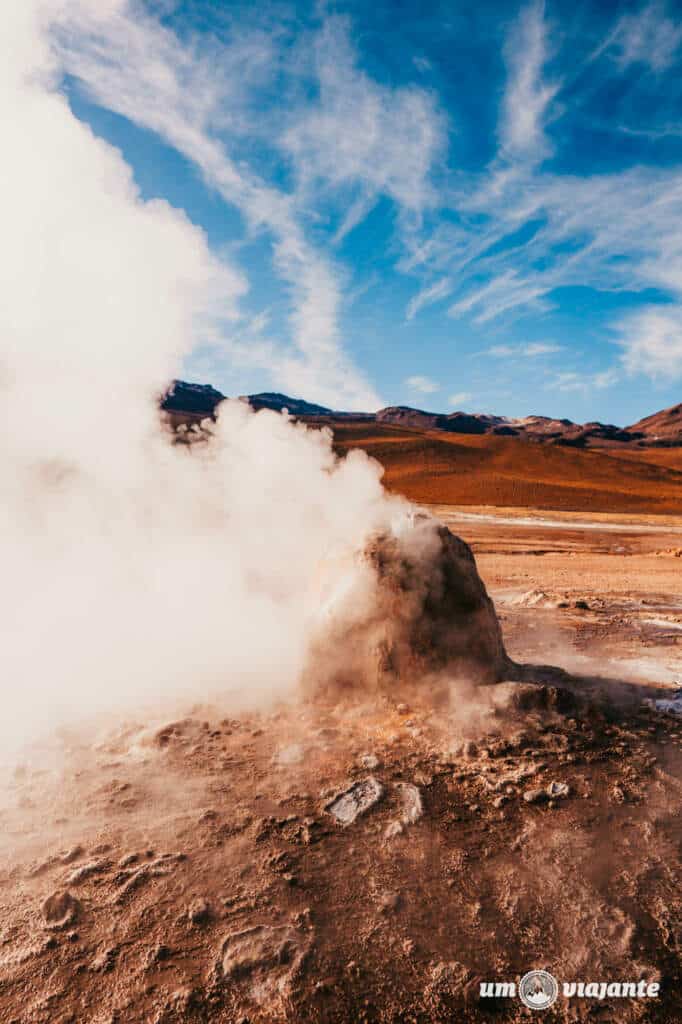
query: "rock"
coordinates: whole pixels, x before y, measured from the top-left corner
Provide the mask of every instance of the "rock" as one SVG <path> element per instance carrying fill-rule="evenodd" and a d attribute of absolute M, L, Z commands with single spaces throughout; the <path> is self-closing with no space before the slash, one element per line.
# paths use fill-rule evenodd
<path fill-rule="evenodd" d="M 531 804 L 546 802 L 549 798 L 546 790 L 539 788 L 535 789 L 531 789 L 524 791 L 523 796 L 524 801 Z"/>
<path fill-rule="evenodd" d="M 391 838 L 403 832 L 404 828 L 418 821 L 423 816 L 423 804 L 419 788 L 412 784 L 399 782 L 394 786 L 400 797 L 402 808 L 399 820 L 391 822 L 387 828 L 385 834 L 386 838 Z"/>
<path fill-rule="evenodd" d="M 198 898 L 193 900 L 188 909 L 187 914 L 188 920 L 195 925 L 201 925 L 207 923 L 212 916 L 211 907 L 208 901 L 203 898 Z"/>
<path fill-rule="evenodd" d="M 682 690 L 677 690 L 672 694 L 670 698 L 662 698 L 651 700 L 647 700 L 647 704 L 654 707 L 659 711 L 668 712 L 682 716 Z"/>
<path fill-rule="evenodd" d="M 502 794 L 493 800 L 493 808 L 499 809 L 503 807 L 508 801 L 508 797 Z"/>
<path fill-rule="evenodd" d="M 330 563 L 329 574 L 319 573 L 319 609 L 312 637 L 303 686 L 313 692 L 330 692 L 342 688 L 395 694 L 400 683 L 422 679 L 431 689 L 435 679 L 443 679 L 442 694 L 450 693 L 446 677 L 467 677 L 474 683 L 490 684 L 509 677 L 511 665 L 504 648 L 500 625 L 493 605 L 481 579 L 470 547 L 434 518 L 422 513 L 409 513 L 369 541 L 358 563 L 348 562 L 347 582 L 339 586 L 339 565 Z M 372 600 L 359 600 L 359 588 L 365 597 L 369 579 L 373 588 Z"/>
<path fill-rule="evenodd" d="M 68 885 L 74 885 L 79 884 L 87 878 L 93 875 L 101 872 L 105 870 L 110 866 L 109 862 L 99 860 L 95 860 L 86 863 L 73 871 L 69 874 L 66 880 Z"/>
<path fill-rule="evenodd" d="M 59 858 L 62 864 L 66 865 L 70 864 L 82 856 L 84 852 L 83 846 L 77 845 L 64 852 Z"/>
<path fill-rule="evenodd" d="M 378 905 L 380 913 L 384 914 L 398 909 L 400 905 L 401 899 L 399 892 L 386 892 L 380 897 Z"/>
<path fill-rule="evenodd" d="M 82 908 L 80 901 L 67 890 L 61 892 L 57 892 L 47 898 L 42 907 L 43 915 L 47 924 L 51 928 L 60 929 L 68 927 L 79 918 Z"/>
<path fill-rule="evenodd" d="M 570 786 L 564 782 L 551 781 L 545 790 L 550 799 L 554 799 L 567 797 L 570 793 Z"/>
<path fill-rule="evenodd" d="M 412 784 L 400 782 L 395 784 L 402 801 L 403 808 L 401 819 L 406 825 L 415 823 L 423 814 L 423 804 L 420 791 L 418 787 Z"/>
<path fill-rule="evenodd" d="M 159 943 L 150 950 L 148 954 L 148 964 L 153 964 L 169 960 L 172 955 L 172 949 L 167 944 Z"/>
<path fill-rule="evenodd" d="M 530 683 L 504 682 L 494 688 L 494 695 L 498 697 L 500 707 L 507 707 L 523 712 L 534 710 L 543 711 L 555 711 L 564 715 L 575 711 L 577 700 L 573 693 L 567 689 L 560 687 Z"/>
<path fill-rule="evenodd" d="M 90 969 L 95 972 L 110 972 L 115 966 L 119 951 L 118 947 L 111 947 L 99 952 L 90 965 Z"/>
<path fill-rule="evenodd" d="M 376 770 L 380 765 L 380 760 L 375 754 L 371 753 L 360 756 L 359 762 L 362 767 L 368 770 Z"/>
<path fill-rule="evenodd" d="M 560 599 L 555 595 L 551 595 L 539 589 L 532 589 L 520 595 L 516 595 L 508 601 L 509 605 L 520 607 L 541 608 L 556 609 L 559 605 Z"/>
<path fill-rule="evenodd" d="M 308 951 L 311 939 L 289 925 L 258 925 L 229 935 L 223 940 L 217 974 L 232 985 L 243 985 L 245 999 L 267 1007 L 268 1013 L 272 1013 L 274 1007 L 287 999 L 293 981 L 301 969 Z"/>
<path fill-rule="evenodd" d="M 375 777 L 370 776 L 365 779 L 357 782 L 352 785 L 325 805 L 325 810 L 335 818 L 342 825 L 350 824 L 377 804 L 382 797 L 384 792 L 383 786 Z"/>

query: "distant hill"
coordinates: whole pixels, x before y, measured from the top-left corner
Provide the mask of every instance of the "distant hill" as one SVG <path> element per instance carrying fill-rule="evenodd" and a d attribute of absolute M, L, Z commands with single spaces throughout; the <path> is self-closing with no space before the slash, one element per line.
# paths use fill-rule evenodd
<path fill-rule="evenodd" d="M 174 380 L 161 400 L 161 408 L 168 412 L 183 412 L 195 415 L 212 416 L 217 406 L 226 396 L 211 386 Z"/>
<path fill-rule="evenodd" d="M 648 443 L 667 445 L 682 445 L 682 404 L 678 404 L 642 419 L 628 429 L 632 431 L 640 432 Z"/>
<path fill-rule="evenodd" d="M 308 402 L 302 399 L 298 399 L 279 393 L 264 393 L 240 396 L 240 400 L 248 402 L 255 410 L 268 409 L 280 412 L 286 409 L 292 416 L 328 416 L 333 414 L 333 410 L 323 406 Z"/>
<path fill-rule="evenodd" d="M 491 434 L 467 435 L 435 429 L 422 430 L 384 423 L 356 424 L 338 420 L 331 423 L 335 449 L 341 456 L 352 449 L 361 449 L 384 466 L 383 480 L 388 489 L 419 503 L 633 513 L 678 513 L 682 505 L 682 457 L 677 464 L 659 462 L 659 457 L 682 453 L 682 449 L 641 448 L 636 444 L 611 445 L 600 449 L 526 442 L 518 438 Z"/>
<path fill-rule="evenodd" d="M 340 455 L 356 447 L 379 461 L 384 467 L 384 482 L 389 489 L 422 503 L 505 506 L 640 513 L 675 513 L 682 507 L 682 404 L 657 413 L 626 429 L 596 421 L 584 424 L 545 416 L 531 416 L 517 419 L 458 411 L 446 415 L 405 406 L 388 407 L 374 414 L 345 413 L 279 393 L 263 393 L 241 397 L 255 409 L 288 410 L 291 415 L 314 426 L 328 426 L 333 432 L 335 449 Z M 212 415 L 225 396 L 211 386 L 175 381 L 160 403 L 172 426 L 182 431 Z M 190 430 L 184 437 L 198 436 Z"/>
<path fill-rule="evenodd" d="M 626 443 L 644 438 L 644 434 L 607 424 L 593 422 L 582 425 L 568 420 L 535 415 L 522 418 L 513 418 L 484 414 L 470 414 L 459 411 L 449 414 L 434 413 L 405 406 L 397 406 L 384 408 L 375 414 L 377 423 L 388 423 L 413 429 L 436 429 L 454 433 L 473 435 L 490 434 L 499 436 L 518 437 L 528 440 L 575 447 L 586 447 L 604 442 Z"/>
<path fill-rule="evenodd" d="M 473 436 L 488 435 L 574 448 L 601 448 L 635 446 L 682 447 L 682 403 L 654 414 L 627 428 L 595 421 L 581 424 L 565 419 L 539 415 L 517 418 L 459 411 L 448 413 L 433 412 L 408 406 L 390 406 L 373 413 L 348 413 L 276 392 L 263 392 L 240 396 L 240 400 L 249 403 L 255 410 L 268 409 L 279 412 L 285 409 L 294 417 L 312 422 L 339 422 L 374 423 L 401 427 L 407 430 L 434 431 Z M 174 425 L 183 422 L 191 423 L 214 415 L 216 407 L 227 396 L 210 386 L 175 380 L 162 400 L 161 406 L 170 416 Z"/>

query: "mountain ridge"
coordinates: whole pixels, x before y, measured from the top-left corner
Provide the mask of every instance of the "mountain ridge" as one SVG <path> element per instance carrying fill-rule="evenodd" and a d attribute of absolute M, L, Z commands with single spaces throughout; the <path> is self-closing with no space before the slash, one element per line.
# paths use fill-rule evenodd
<path fill-rule="evenodd" d="M 295 418 L 313 422 L 353 421 L 392 425 L 422 431 L 442 431 L 453 434 L 513 437 L 526 441 L 578 448 L 613 446 L 668 447 L 682 446 L 682 403 L 656 412 L 627 427 L 623 427 L 595 420 L 582 424 L 563 418 L 539 415 L 514 418 L 484 413 L 470 413 L 459 410 L 449 413 L 439 413 L 404 405 L 388 406 L 373 413 L 353 413 L 334 409 L 277 392 L 263 392 L 239 396 L 239 400 L 249 403 L 255 410 L 268 409 L 278 412 L 286 410 Z M 173 425 L 182 420 L 193 422 L 215 415 L 215 409 L 227 396 L 211 386 L 174 380 L 161 400 L 161 408 L 170 415 Z"/>

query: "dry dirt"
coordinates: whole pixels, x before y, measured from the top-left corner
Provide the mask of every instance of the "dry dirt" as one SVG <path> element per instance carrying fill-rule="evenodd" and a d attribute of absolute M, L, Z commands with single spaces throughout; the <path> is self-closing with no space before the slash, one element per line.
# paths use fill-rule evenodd
<path fill-rule="evenodd" d="M 682 449 L 635 448 L 625 445 L 586 450 L 530 442 L 514 438 L 453 434 L 372 423 L 351 423 L 331 421 L 336 451 L 343 453 L 357 447 L 367 452 L 384 466 L 386 486 L 417 502 L 543 508 L 566 510 L 586 509 L 613 513 L 678 513 L 682 505 Z"/>
<path fill-rule="evenodd" d="M 558 1000 L 544 1020 L 679 1022 L 682 1018 L 682 892 L 681 883 L 682 718 L 645 704 L 682 680 L 682 519 L 558 514 L 438 507 L 442 520 L 473 545 L 480 571 L 500 613 L 507 647 L 528 682 L 471 689 L 456 683 L 448 706 L 434 707 L 427 692 L 398 692 L 372 701 L 308 702 L 235 718 L 221 708 L 198 706 L 171 723 L 125 722 L 98 735 L 66 733 L 2 779 L 0 867 L 0 1021 L 4 1024 L 114 1024 L 194 1022 L 458 1022 L 527 1020 L 534 1015 L 515 999 L 479 999 L 480 981 L 515 981 L 530 968 L 546 968 L 563 981 L 659 981 L 658 999 Z"/>

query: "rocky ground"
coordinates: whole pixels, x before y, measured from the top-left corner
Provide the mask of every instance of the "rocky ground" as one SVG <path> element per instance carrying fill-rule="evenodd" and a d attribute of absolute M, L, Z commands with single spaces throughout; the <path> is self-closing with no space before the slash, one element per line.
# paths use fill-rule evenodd
<path fill-rule="evenodd" d="M 91 735 L 66 733 L 4 777 L 0 822 L 0 1022 L 128 1024 L 135 1022 L 457 1022 L 526 1020 L 531 1013 L 516 998 L 479 999 L 481 981 L 515 981 L 531 968 L 546 968 L 561 981 L 659 981 L 657 1000 L 559 999 L 544 1019 L 671 1022 L 682 1020 L 682 890 L 681 885 L 682 717 L 654 703 L 674 690 L 682 655 L 678 599 L 680 524 L 656 521 L 598 521 L 599 529 L 457 518 L 456 510 L 440 510 L 476 549 L 479 568 L 501 612 L 508 650 L 517 661 L 562 665 L 567 671 L 525 667 L 518 681 L 473 690 L 459 681 L 448 705 L 434 707 L 427 692 L 398 692 L 374 700 L 310 701 L 238 717 L 219 707 L 197 706 L 171 722 L 130 721 Z"/>

